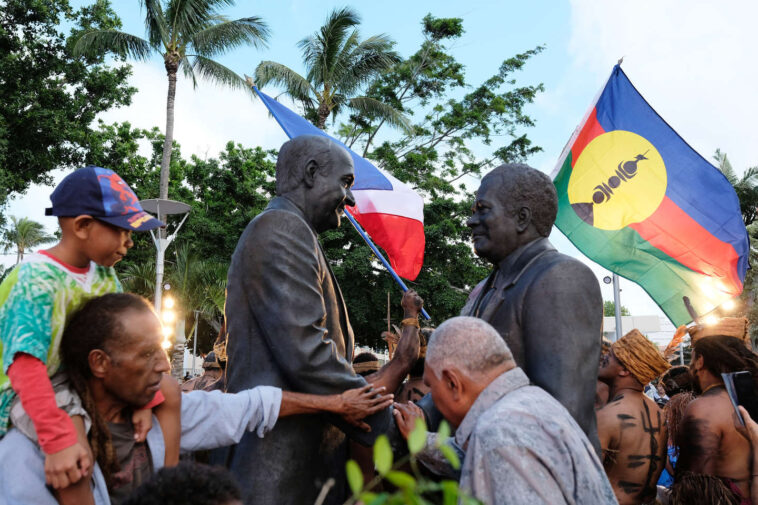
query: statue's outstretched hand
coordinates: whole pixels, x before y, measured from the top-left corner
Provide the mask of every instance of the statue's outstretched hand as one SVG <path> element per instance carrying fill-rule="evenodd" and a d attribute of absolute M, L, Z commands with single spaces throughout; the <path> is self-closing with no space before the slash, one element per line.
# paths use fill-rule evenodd
<path fill-rule="evenodd" d="M 414 289 L 410 289 L 405 292 L 401 301 L 401 305 L 404 310 L 404 314 L 406 318 L 411 317 L 416 317 L 420 314 L 423 307 L 423 300 Z"/>
<path fill-rule="evenodd" d="M 385 386 L 373 390 L 373 384 L 368 384 L 360 388 L 352 389 L 346 391 L 339 395 L 340 403 L 335 413 L 339 414 L 349 423 L 367 432 L 371 431 L 370 426 L 365 422 L 361 420 L 364 418 L 390 406 L 393 402 L 394 395 L 390 394 L 383 394 L 386 390 Z"/>

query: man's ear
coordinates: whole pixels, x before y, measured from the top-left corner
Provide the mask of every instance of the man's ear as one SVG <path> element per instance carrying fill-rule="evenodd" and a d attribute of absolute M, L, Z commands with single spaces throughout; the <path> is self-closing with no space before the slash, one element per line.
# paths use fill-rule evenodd
<path fill-rule="evenodd" d="M 313 187 L 315 181 L 316 175 L 320 168 L 320 166 L 315 159 L 310 159 L 306 164 L 304 171 L 303 177 L 305 186 L 309 188 Z"/>
<path fill-rule="evenodd" d="M 460 372 L 454 368 L 443 369 L 442 373 L 441 380 L 455 401 L 460 401 L 463 397 L 463 381 Z"/>
<path fill-rule="evenodd" d="M 522 207 L 517 210 L 516 216 L 516 222 L 517 232 L 522 233 L 527 230 L 527 229 L 531 223 L 532 215 L 531 209 L 527 207 Z"/>
<path fill-rule="evenodd" d="M 111 358 L 102 349 L 93 349 L 88 356 L 88 363 L 92 374 L 97 378 L 103 378 L 111 364 Z"/>
<path fill-rule="evenodd" d="M 88 238 L 95 221 L 91 216 L 87 215 L 80 215 L 73 219 L 72 226 L 72 230 L 76 236 L 80 239 L 85 240 Z"/>
<path fill-rule="evenodd" d="M 703 356 L 697 356 L 694 360 L 693 362 L 694 366 L 694 370 L 701 370 L 704 366 L 704 360 Z"/>

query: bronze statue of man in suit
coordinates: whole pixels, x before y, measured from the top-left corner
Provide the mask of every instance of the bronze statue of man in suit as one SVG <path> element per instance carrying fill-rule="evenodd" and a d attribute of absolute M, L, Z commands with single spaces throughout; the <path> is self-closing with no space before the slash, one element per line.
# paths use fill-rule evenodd
<path fill-rule="evenodd" d="M 300 136 L 284 144 L 279 152 L 276 174 L 276 194 L 265 210 L 251 221 L 240 238 L 229 269 L 225 315 L 228 329 L 226 384 L 230 393 L 261 385 L 275 386 L 287 390 L 317 394 L 335 394 L 367 384 L 351 367 L 354 339 L 342 294 L 318 239 L 319 232 L 338 227 L 344 208 L 355 204 L 351 189 L 354 178 L 353 162 L 347 151 L 328 138 L 320 136 Z M 312 504 L 329 477 L 337 480 L 325 503 L 342 503 L 346 497 L 345 466 L 347 455 L 346 435 L 368 446 L 375 437 L 386 430 L 391 418 L 387 409 L 364 420 L 366 432 L 338 417 L 317 414 L 282 418 L 263 439 L 250 432 L 226 454 L 226 462 L 242 487 L 245 503 L 292 505 Z M 418 350 L 417 338 L 411 350 L 412 360 L 401 367 L 391 366 L 370 379 L 375 386 L 395 387 L 415 360 Z"/>
<path fill-rule="evenodd" d="M 497 329 L 512 351 L 516 362 L 526 373 L 532 382 L 546 390 L 565 406 L 593 443 L 597 445 L 596 422 L 593 407 L 601 340 L 602 312 L 602 298 L 596 277 L 588 267 L 579 261 L 555 250 L 548 239 L 557 214 L 557 195 L 552 181 L 543 173 L 523 164 L 505 164 L 494 169 L 484 177 L 478 190 L 467 225 L 472 230 L 472 240 L 476 254 L 493 264 L 494 268 L 490 275 L 473 290 L 461 314 L 484 319 Z"/>

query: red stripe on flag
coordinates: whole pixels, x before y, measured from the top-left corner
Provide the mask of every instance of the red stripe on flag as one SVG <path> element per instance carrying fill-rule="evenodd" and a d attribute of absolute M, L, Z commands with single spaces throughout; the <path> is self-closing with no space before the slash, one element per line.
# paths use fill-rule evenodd
<path fill-rule="evenodd" d="M 593 108 L 580 132 L 571 148 L 572 164 L 572 168 L 573 168 L 581 153 L 587 145 L 596 137 L 606 132 L 605 131 L 598 121 L 596 108 Z"/>
<path fill-rule="evenodd" d="M 395 215 L 375 213 L 369 213 L 363 214 L 355 212 L 354 217 L 372 238 L 376 244 L 385 250 L 391 265 L 398 275 L 412 281 L 416 279 L 423 264 L 425 241 L 423 224 L 417 220 Z"/>
<path fill-rule="evenodd" d="M 732 245 L 721 241 L 704 228 L 665 195 L 657 210 L 648 218 L 642 222 L 629 225 L 629 227 L 637 231 L 642 238 L 686 267 L 714 278 L 724 286 L 712 286 L 733 295 L 741 293 L 742 285 L 737 272 L 738 255 Z"/>

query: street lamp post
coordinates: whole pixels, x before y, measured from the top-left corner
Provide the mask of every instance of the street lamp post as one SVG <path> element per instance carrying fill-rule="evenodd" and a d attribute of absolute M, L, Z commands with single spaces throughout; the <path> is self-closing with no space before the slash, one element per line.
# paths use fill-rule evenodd
<path fill-rule="evenodd" d="M 188 204 L 172 200 L 160 199 L 149 199 L 140 201 L 143 208 L 148 212 L 154 213 L 166 222 L 168 217 L 174 215 L 183 215 L 182 219 L 174 228 L 171 234 L 168 233 L 168 222 L 165 230 L 150 231 L 156 250 L 156 277 L 154 301 L 154 306 L 157 312 L 161 310 L 162 287 L 164 273 L 165 251 L 175 238 L 179 230 L 187 218 L 191 208 Z"/>

